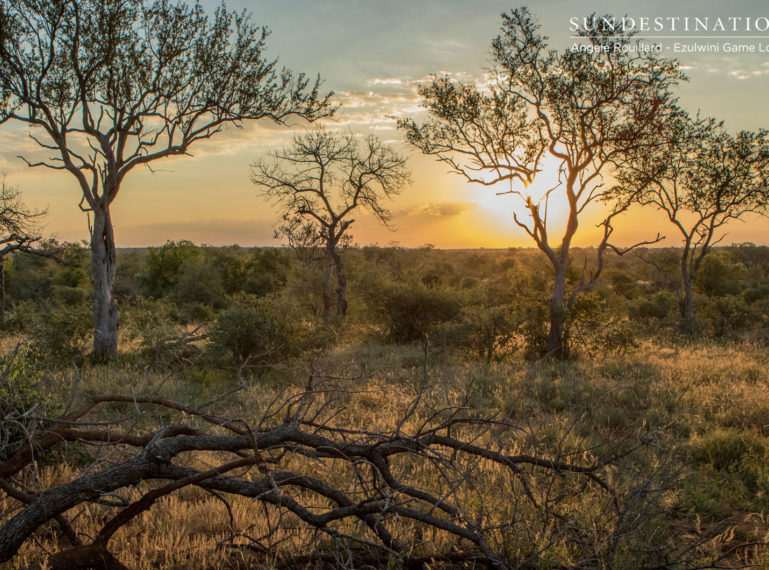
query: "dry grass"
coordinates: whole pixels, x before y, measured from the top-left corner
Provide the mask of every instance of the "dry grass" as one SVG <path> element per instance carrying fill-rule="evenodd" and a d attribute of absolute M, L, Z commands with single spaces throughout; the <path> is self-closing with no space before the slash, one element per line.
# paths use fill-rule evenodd
<path fill-rule="evenodd" d="M 424 376 L 421 347 L 347 344 L 311 360 L 274 370 L 214 405 L 219 414 L 256 424 L 272 406 L 302 391 L 312 374 L 317 401 L 335 412 L 334 424 L 383 432 L 392 431 L 418 395 L 422 402 L 400 429 L 413 431 L 437 409 L 461 406 L 469 413 L 509 419 L 521 429 L 497 442 L 494 433 L 477 433 L 480 440 L 513 453 L 523 451 L 588 463 L 598 457 L 627 453 L 602 471 L 633 511 L 644 517 L 620 536 L 609 496 L 569 478 L 541 476 L 531 492 L 544 503 L 561 493 L 548 517 L 530 507 L 517 483 L 498 468 L 484 463 L 465 467 L 478 476 L 459 491 L 458 502 L 489 525 L 505 521 L 520 521 L 507 529 L 490 533 L 491 539 L 511 560 L 520 562 L 533 551 L 548 546 L 539 559 L 539 566 L 641 567 L 653 548 L 667 548 L 674 554 L 692 546 L 684 560 L 694 565 L 726 553 L 728 563 L 747 563 L 769 568 L 769 559 L 760 544 L 734 549 L 741 544 L 766 542 L 769 495 L 769 355 L 757 346 L 704 344 L 667 348 L 647 343 L 629 355 L 566 363 L 508 361 L 489 365 L 430 353 Z M 116 535 L 109 546 L 130 568 L 253 568 L 254 554 L 243 546 L 257 547 L 281 516 L 275 509 L 247 499 L 231 497 L 229 510 L 220 499 L 199 489 L 185 489 L 163 499 Z M 47 385 L 52 394 L 86 394 L 111 392 L 150 393 L 198 405 L 238 387 L 236 381 L 213 373 L 158 373 L 128 362 L 121 365 L 64 370 L 50 377 Z M 283 530 L 263 540 L 270 554 L 257 557 L 265 567 L 282 557 L 299 555 L 324 543 L 330 553 L 345 547 L 283 515 Z M 39 489 L 65 481 L 100 453 L 95 447 L 73 446 L 63 456 L 43 458 L 39 466 Z M 414 555 L 450 551 L 454 545 L 449 535 L 411 523 L 397 527 L 396 534 L 414 539 Z M 355 473 L 340 462 L 309 463 L 294 457 L 285 466 L 314 474 L 347 489 L 355 489 Z M 43 531 L 26 544 L 8 568 L 23 568 L 62 547 L 54 533 Z M 82 536 L 94 536 L 112 508 L 93 504 L 66 513 Z M 425 461 L 394 466 L 411 483 L 447 490 L 447 483 Z M 131 415 L 130 429 L 138 429 L 169 420 L 144 406 L 132 410 L 107 408 L 104 417 L 119 413 Z M 340 523 L 339 532 L 373 538 L 356 521 Z M 14 502 L 3 496 L 0 507 L 4 521 L 14 512 Z M 746 452 L 719 459 L 744 440 Z M 193 461 L 215 463 L 216 457 L 197 456 Z M 580 529 L 568 534 L 555 521 Z"/>

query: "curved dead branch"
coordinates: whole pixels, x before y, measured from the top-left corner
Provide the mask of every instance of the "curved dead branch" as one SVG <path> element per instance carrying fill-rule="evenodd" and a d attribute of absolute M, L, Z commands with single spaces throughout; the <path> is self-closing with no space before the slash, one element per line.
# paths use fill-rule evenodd
<path fill-rule="evenodd" d="M 613 489 L 601 474 L 605 466 L 596 459 L 580 464 L 557 457 L 552 458 L 509 452 L 516 447 L 516 427 L 505 422 L 460 416 L 455 409 L 436 414 L 409 434 L 401 421 L 391 434 L 337 427 L 306 405 L 305 417 L 276 417 L 252 429 L 246 422 L 227 420 L 180 403 L 151 396 L 95 395 L 79 409 L 36 433 L 29 442 L 0 463 L 0 489 L 18 502 L 17 510 L 0 527 L 0 561 L 12 560 L 24 543 L 55 519 L 65 529 L 71 524 L 66 515 L 74 507 L 96 502 L 109 512 L 87 544 L 80 544 L 76 530 L 70 547 L 47 558 L 48 568 L 94 567 L 125 568 L 109 550 L 110 539 L 160 500 L 184 488 L 195 487 L 214 494 L 228 505 L 242 496 L 290 517 L 292 529 L 298 524 L 334 539 L 356 544 L 362 559 L 385 561 L 394 556 L 410 565 L 421 558 L 410 535 L 422 528 L 448 536 L 455 545 L 451 552 L 435 553 L 436 559 L 463 560 L 495 568 L 506 568 L 513 565 L 501 544 L 500 533 L 516 533 L 523 522 L 515 518 L 501 524 L 484 510 L 472 507 L 470 497 L 481 493 L 479 482 L 489 477 L 507 486 L 506 494 L 544 516 L 550 516 L 565 497 L 587 491 L 606 495 L 609 504 L 617 504 Z M 74 443 L 99 447 L 102 457 L 108 456 L 110 464 L 83 469 L 76 477 L 37 493 L 23 490 L 23 475 L 55 448 Z M 160 429 L 131 430 L 90 421 L 88 417 L 105 404 L 180 413 L 179 422 Z M 343 525 L 357 519 L 366 530 L 352 536 Z M 562 484 L 575 484 L 556 493 L 534 491 L 544 480 L 549 490 Z M 495 442 L 507 441 L 502 445 L 483 438 L 493 429 Z M 305 402 L 314 395 L 308 392 L 301 395 Z"/>

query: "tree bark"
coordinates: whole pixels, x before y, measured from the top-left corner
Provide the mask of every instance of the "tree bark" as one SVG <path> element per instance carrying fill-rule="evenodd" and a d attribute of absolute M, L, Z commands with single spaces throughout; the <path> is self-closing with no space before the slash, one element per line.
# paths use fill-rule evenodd
<path fill-rule="evenodd" d="M 87 545 L 59 552 L 49 557 L 44 567 L 48 570 L 71 570 L 75 568 L 86 568 L 96 570 L 129 570 L 113 554 L 100 545 Z"/>
<path fill-rule="evenodd" d="M 568 357 L 568 348 L 565 341 L 565 320 L 566 316 L 565 305 L 566 271 L 567 264 L 563 263 L 555 267 L 553 288 L 549 304 L 549 309 L 550 327 L 547 344 L 547 355 L 559 359 L 564 359 Z"/>
<path fill-rule="evenodd" d="M 693 303 L 693 282 L 695 277 L 696 265 L 691 269 L 689 265 L 690 253 L 690 247 L 688 242 L 687 242 L 682 253 L 681 262 L 681 271 L 683 290 L 683 294 L 680 302 L 681 330 L 688 333 L 693 331 L 694 316 Z"/>
<path fill-rule="evenodd" d="M 337 315 L 341 320 L 346 314 L 347 306 L 348 304 L 346 296 L 347 290 L 347 280 L 341 256 L 337 251 L 333 251 L 332 256 L 336 270 L 337 276 Z"/>
<path fill-rule="evenodd" d="M 118 307 L 113 295 L 113 289 L 116 272 L 116 249 L 109 205 L 99 205 L 93 208 L 94 218 L 91 234 L 91 250 L 94 275 L 94 336 L 93 355 L 96 360 L 108 360 L 117 355 L 118 325 Z"/>
<path fill-rule="evenodd" d="M 681 307 L 682 329 L 685 331 L 690 332 L 693 327 L 694 318 L 693 301 L 693 278 L 690 274 L 684 277 L 684 287 L 683 298 L 681 302 Z"/>
<path fill-rule="evenodd" d="M 6 298 L 5 275 L 4 270 L 5 256 L 0 256 L 0 320 L 4 317 L 6 306 Z"/>
<path fill-rule="evenodd" d="M 333 250 L 331 246 L 327 245 L 323 272 L 322 295 L 322 318 L 324 323 L 328 323 L 332 304 L 332 300 L 330 292 L 330 283 L 333 266 Z"/>

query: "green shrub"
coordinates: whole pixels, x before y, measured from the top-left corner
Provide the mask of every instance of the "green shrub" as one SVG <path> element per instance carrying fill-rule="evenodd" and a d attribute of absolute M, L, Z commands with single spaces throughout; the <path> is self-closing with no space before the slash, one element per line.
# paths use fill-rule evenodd
<path fill-rule="evenodd" d="M 626 271 L 622 270 L 614 270 L 609 273 L 608 278 L 611 288 L 614 294 L 629 299 L 636 297 L 638 290 L 636 279 Z"/>
<path fill-rule="evenodd" d="M 391 340 L 402 343 L 423 339 L 425 334 L 431 332 L 436 325 L 450 321 L 458 316 L 462 307 L 461 293 L 444 286 L 428 287 L 421 282 L 397 282 L 385 287 L 380 293 L 377 300 L 378 310 L 384 318 Z"/>
<path fill-rule="evenodd" d="M 715 254 L 711 254 L 705 258 L 699 271 L 695 282 L 698 290 L 706 295 L 720 297 L 728 295 L 735 295 L 739 293 L 741 286 L 741 279 L 745 272 L 744 265 L 737 263 L 738 264 L 731 263 L 721 255 Z"/>
<path fill-rule="evenodd" d="M 231 307 L 221 312 L 212 327 L 209 336 L 214 353 L 226 352 L 237 362 L 245 362 L 248 357 L 269 361 L 281 358 L 294 352 L 300 348 L 299 328 L 295 310 L 280 299 L 273 297 L 259 297 L 244 295 L 237 298 Z"/>
<path fill-rule="evenodd" d="M 735 511 L 756 510 L 765 510 L 769 505 L 769 469 L 767 462 L 769 449 L 766 438 L 756 436 L 751 433 L 720 429 L 694 440 L 691 447 L 691 456 L 697 469 L 684 479 L 681 505 L 711 520 L 720 520 L 730 515 Z"/>
<path fill-rule="evenodd" d="M 621 354 L 625 353 L 629 348 L 638 348 L 638 330 L 636 325 L 630 321 L 623 319 L 611 318 L 598 336 L 598 347 L 605 352 Z"/>
<path fill-rule="evenodd" d="M 769 284 L 767 285 L 762 285 L 755 287 L 747 289 L 742 292 L 743 299 L 748 303 L 751 304 L 757 301 L 763 300 L 769 298 Z"/>
<path fill-rule="evenodd" d="M 40 389 L 40 380 L 42 375 L 31 357 L 28 346 L 19 345 L 14 351 L 0 358 L 0 461 L 6 459 L 23 445 L 28 445 L 29 439 L 39 423 L 38 417 L 45 415 L 46 405 Z"/>
<path fill-rule="evenodd" d="M 512 353 L 519 347 L 518 338 L 521 325 L 521 318 L 514 305 L 509 304 L 498 306 L 469 306 L 462 308 L 457 318 L 440 327 L 451 345 L 468 350 L 479 358 L 488 362 Z"/>
<path fill-rule="evenodd" d="M 725 336 L 731 333 L 751 328 L 755 320 L 753 312 L 742 296 L 733 295 L 705 299 L 701 304 L 698 315 L 711 334 L 717 337 Z"/>
<path fill-rule="evenodd" d="M 178 319 L 177 308 L 165 299 L 138 298 L 132 303 L 123 307 L 121 316 L 125 338 L 134 342 L 138 341 L 139 354 L 147 364 L 165 369 L 171 364 L 188 361 L 198 354 L 199 350 L 195 346 L 183 341 L 189 337 L 189 332 L 177 324 Z"/>
<path fill-rule="evenodd" d="M 765 439 L 757 437 L 749 433 L 732 430 L 717 430 L 695 441 L 692 448 L 692 457 L 698 463 L 708 465 L 719 471 L 735 471 L 748 459 L 763 459 L 767 450 Z"/>
<path fill-rule="evenodd" d="M 678 303 L 677 299 L 672 292 L 663 290 L 655 293 L 647 299 L 640 300 L 635 306 L 631 312 L 635 318 L 643 321 L 650 322 L 654 320 L 664 320 L 674 311 Z"/>
<path fill-rule="evenodd" d="M 217 309 L 223 308 L 227 303 L 221 278 L 209 265 L 200 260 L 192 260 L 183 266 L 173 287 L 168 292 L 169 298 L 181 307 L 188 305 L 202 305 Z"/>
<path fill-rule="evenodd" d="M 154 298 L 158 298 L 169 294 L 177 283 L 183 267 L 192 261 L 201 257 L 201 249 L 188 241 L 182 240 L 177 242 L 170 241 L 158 248 L 150 248 L 144 260 L 145 269 L 140 279 L 141 288 L 144 294 Z"/>
<path fill-rule="evenodd" d="M 32 323 L 28 330 L 30 337 L 30 351 L 37 360 L 48 365 L 64 364 L 73 361 L 81 360 L 86 352 L 93 327 L 93 314 L 89 304 L 61 305 L 46 303 L 38 307 L 38 311 L 32 315 Z"/>

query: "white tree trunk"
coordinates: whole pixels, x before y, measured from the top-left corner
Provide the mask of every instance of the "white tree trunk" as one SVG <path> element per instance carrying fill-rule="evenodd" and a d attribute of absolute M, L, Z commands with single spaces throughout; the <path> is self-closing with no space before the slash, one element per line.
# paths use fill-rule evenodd
<path fill-rule="evenodd" d="M 116 272 L 116 250 L 109 206 L 98 206 L 93 209 L 94 216 L 91 240 L 91 249 L 94 278 L 94 358 L 99 359 L 109 359 L 117 355 L 118 325 L 118 308 L 113 296 L 113 289 Z"/>

